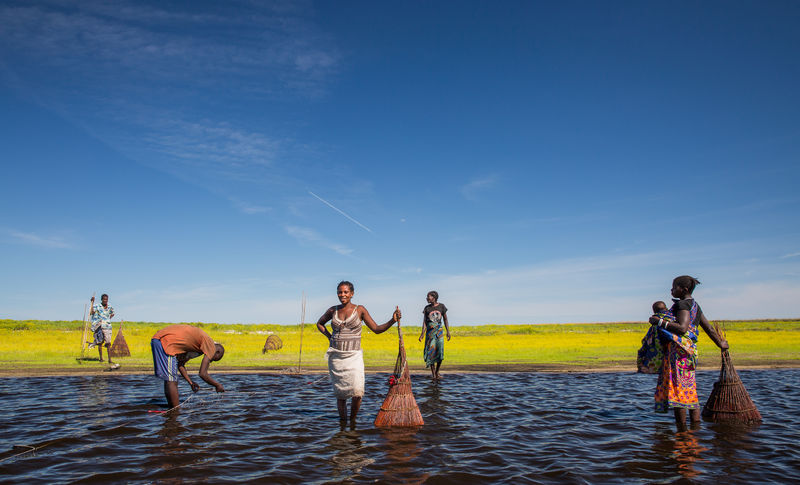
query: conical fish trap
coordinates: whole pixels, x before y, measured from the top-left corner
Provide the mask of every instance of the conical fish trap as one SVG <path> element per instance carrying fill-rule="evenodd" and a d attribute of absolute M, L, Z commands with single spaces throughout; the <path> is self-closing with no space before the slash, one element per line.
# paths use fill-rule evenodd
<path fill-rule="evenodd" d="M 703 418 L 709 421 L 721 423 L 754 423 L 761 422 L 762 418 L 754 403 L 753 403 L 732 363 L 728 350 L 723 350 L 721 356 L 722 361 L 719 380 L 714 383 L 714 388 L 702 411 Z"/>
<path fill-rule="evenodd" d="M 115 358 L 122 357 L 127 357 L 131 355 L 129 348 L 123 334 L 122 329 L 121 324 L 115 339 L 111 347 L 108 352 L 110 356 Z"/>
<path fill-rule="evenodd" d="M 375 427 L 411 427 L 425 425 L 413 394 L 409 369 L 406 357 L 401 329 L 398 321 L 399 351 L 393 374 L 389 382 L 390 387 L 387 395 L 379 411 L 374 423 Z"/>

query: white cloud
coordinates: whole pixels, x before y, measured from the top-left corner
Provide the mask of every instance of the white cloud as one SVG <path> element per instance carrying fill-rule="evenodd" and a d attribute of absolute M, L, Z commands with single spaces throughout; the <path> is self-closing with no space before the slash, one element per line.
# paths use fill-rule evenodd
<path fill-rule="evenodd" d="M 493 188 L 499 180 L 498 175 L 490 175 L 474 179 L 461 187 L 460 190 L 463 196 L 468 199 L 473 200 L 477 197 L 480 192 Z"/>
<path fill-rule="evenodd" d="M 282 86 L 296 86 L 318 91 L 326 76 L 336 68 L 340 55 L 329 38 L 318 31 L 306 18 L 306 12 L 274 9 L 269 5 L 247 7 L 243 4 L 213 10 L 213 14 L 202 13 L 201 9 L 167 10 L 134 3 L 116 2 L 112 8 L 102 2 L 81 2 L 65 8 L 53 5 L 0 6 L 0 40 L 39 62 L 63 70 L 81 70 L 90 62 L 93 67 L 93 76 L 81 78 L 82 82 L 90 82 L 94 76 L 124 67 L 137 79 L 193 79 L 193 84 L 204 85 L 220 83 L 231 76 L 249 80 L 240 88 L 253 92 L 278 88 Z M 191 85 L 183 84 L 180 89 L 190 89 Z"/>
<path fill-rule="evenodd" d="M 328 240 L 312 229 L 298 226 L 286 226 L 285 229 L 288 234 L 303 244 L 311 244 L 329 249 L 346 256 L 351 254 L 353 250 L 343 245 Z"/>
<path fill-rule="evenodd" d="M 713 288 L 704 293 L 701 305 L 710 320 L 717 319 L 733 320 L 738 319 L 779 318 L 797 318 L 799 313 L 796 304 L 800 299 L 800 283 L 795 280 L 784 280 L 736 284 Z"/>
<path fill-rule="evenodd" d="M 263 206 L 255 204 L 248 203 L 234 198 L 229 199 L 237 209 L 243 213 L 252 215 L 257 214 L 269 213 L 272 209 L 271 207 Z"/>
<path fill-rule="evenodd" d="M 7 234 L 12 237 L 14 241 L 25 244 L 40 247 L 58 249 L 70 249 L 74 248 L 73 244 L 67 241 L 63 237 L 57 236 L 43 236 L 33 233 L 29 233 L 13 230 L 7 230 Z"/>
<path fill-rule="evenodd" d="M 281 170 L 275 168 L 275 163 L 282 143 L 263 134 L 236 128 L 227 123 L 204 120 L 189 122 L 176 119 L 158 118 L 150 122 L 144 122 L 150 115 L 144 114 L 142 128 L 146 133 L 136 138 L 128 138 L 126 134 L 115 133 L 105 136 L 122 152 L 143 163 L 174 175 L 180 178 L 209 188 L 214 192 L 226 192 L 231 184 L 237 185 L 260 183 L 287 184 L 294 180 L 281 174 Z M 228 196 L 230 200 L 239 199 L 235 196 Z"/>
<path fill-rule="evenodd" d="M 292 132 L 272 130 L 277 116 L 271 112 L 277 98 L 282 104 L 320 95 L 339 67 L 341 56 L 333 38 L 316 26 L 312 3 L 236 2 L 215 6 L 145 5 L 140 3 L 88 1 L 76 3 L 56 2 L 0 4 L 0 69 L 21 93 L 96 137 L 124 156 L 206 189 L 226 200 L 230 196 L 253 199 L 255 190 L 272 195 L 271 204 L 299 184 L 298 174 L 307 175 L 310 171 L 303 155 L 312 144 L 294 141 Z M 259 214 L 269 209 L 263 205 L 245 204 L 236 207 L 243 212 Z M 242 107 L 258 113 L 255 119 L 241 119 Z M 276 190 L 263 191 L 264 185 Z"/>
<path fill-rule="evenodd" d="M 782 256 L 781 255 L 781 259 L 786 259 L 791 258 L 800 257 L 800 252 L 795 252 L 793 253 L 786 254 Z"/>
<path fill-rule="evenodd" d="M 650 306 L 655 299 L 669 301 L 668 289 L 674 276 L 685 273 L 684 267 L 696 268 L 705 283 L 694 292 L 709 319 L 718 319 L 799 317 L 796 302 L 800 300 L 800 282 L 797 277 L 786 279 L 780 269 L 767 265 L 754 266 L 746 269 L 723 261 L 713 261 L 711 255 L 720 252 L 720 248 L 709 247 L 699 251 L 690 262 L 679 252 L 656 252 L 627 255 L 612 254 L 595 257 L 562 260 L 518 267 L 497 268 L 476 272 L 451 275 L 429 275 L 399 284 L 374 285 L 360 292 L 360 301 L 381 310 L 399 304 L 415 323 L 427 291 L 434 289 L 440 293 L 442 302 L 450 308 L 451 321 L 464 324 L 553 323 L 586 322 L 643 321 L 649 316 Z M 754 282 L 746 274 L 750 271 L 763 277 L 766 281 Z"/>
<path fill-rule="evenodd" d="M 668 290 L 673 277 L 684 272 L 673 263 L 681 252 L 652 252 L 626 256 L 606 255 L 454 274 L 406 273 L 398 269 L 377 277 L 359 272 L 348 272 L 347 278 L 356 284 L 355 303 L 365 304 L 377 322 L 386 322 L 396 304 L 404 311 L 404 324 L 419 325 L 427 291 L 437 290 L 448 309 L 452 325 L 535 323 L 643 321 L 648 317 L 652 301 L 669 299 Z M 291 274 L 276 280 L 254 279 L 160 287 L 156 284 L 144 289 L 107 288 L 119 317 L 128 320 L 176 322 L 271 323 L 291 324 L 299 320 L 301 291 L 308 295 L 306 320 L 312 322 L 336 301 L 335 283 L 344 277 L 337 272 L 307 276 Z M 699 274 L 704 283 L 694 293 L 709 319 L 720 320 L 799 317 L 796 301 L 800 301 L 800 277 L 782 278 L 774 267 L 760 266 L 756 274 L 769 277 L 763 281 L 755 281 L 724 262 L 704 267 Z M 0 294 L 0 305 L 10 318 L 78 318 L 84 301 L 67 301 L 69 295 L 33 302 L 29 294 Z M 285 229 L 303 243 L 328 247 L 314 231 L 306 228 L 292 227 Z M 719 248 L 708 248 L 698 260 L 707 260 L 707 254 L 719 252 Z"/>

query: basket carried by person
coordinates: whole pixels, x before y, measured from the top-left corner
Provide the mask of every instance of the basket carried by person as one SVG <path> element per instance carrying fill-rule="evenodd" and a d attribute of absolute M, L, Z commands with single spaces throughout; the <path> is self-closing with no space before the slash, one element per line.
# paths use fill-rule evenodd
<path fill-rule="evenodd" d="M 393 374 L 389 380 L 389 391 L 379 411 L 374 423 L 375 427 L 411 427 L 424 425 L 424 421 L 416 402 L 412 390 L 410 374 L 405 352 L 402 331 L 398 320 L 399 350 Z"/>

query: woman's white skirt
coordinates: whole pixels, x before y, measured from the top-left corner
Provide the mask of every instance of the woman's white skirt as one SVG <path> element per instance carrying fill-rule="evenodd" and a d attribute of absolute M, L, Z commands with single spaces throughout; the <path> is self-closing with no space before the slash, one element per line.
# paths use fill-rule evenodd
<path fill-rule="evenodd" d="M 365 377 L 363 355 L 362 350 L 350 351 L 346 351 L 329 348 L 326 353 L 326 356 L 328 361 L 329 373 L 333 386 L 335 396 L 339 399 L 348 399 L 354 397 L 362 397 L 364 393 Z"/>

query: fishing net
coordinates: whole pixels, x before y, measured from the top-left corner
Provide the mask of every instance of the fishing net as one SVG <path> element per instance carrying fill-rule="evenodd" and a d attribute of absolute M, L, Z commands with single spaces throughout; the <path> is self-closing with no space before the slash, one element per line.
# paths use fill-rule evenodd
<path fill-rule="evenodd" d="M 267 339 L 262 350 L 262 354 L 267 352 L 281 349 L 283 345 L 281 339 L 276 335 L 270 335 Z"/>
<path fill-rule="evenodd" d="M 120 325 L 119 329 L 113 343 L 108 352 L 110 356 L 114 358 L 123 357 L 127 357 L 131 356 L 129 348 L 123 334 L 122 329 L 122 325 Z"/>
<path fill-rule="evenodd" d="M 754 423 L 761 422 L 762 418 L 734 367 L 728 350 L 723 350 L 721 354 L 721 368 L 718 381 L 714 383 L 713 389 L 702 411 L 703 418 L 709 421 L 731 423 Z"/>
<path fill-rule="evenodd" d="M 413 394 L 409 369 L 404 346 L 402 331 L 398 320 L 399 350 L 392 376 L 389 379 L 389 390 L 374 422 L 375 427 L 403 427 L 422 426 L 424 422 Z"/>
<path fill-rule="evenodd" d="M 761 422 L 762 418 L 734 367 L 728 350 L 721 350 L 721 367 L 718 381 L 714 383 L 713 389 L 702 411 L 703 418 L 709 421 L 721 423 L 756 423 Z M 717 334 L 724 337 L 724 330 L 715 322 L 714 327 Z"/>

